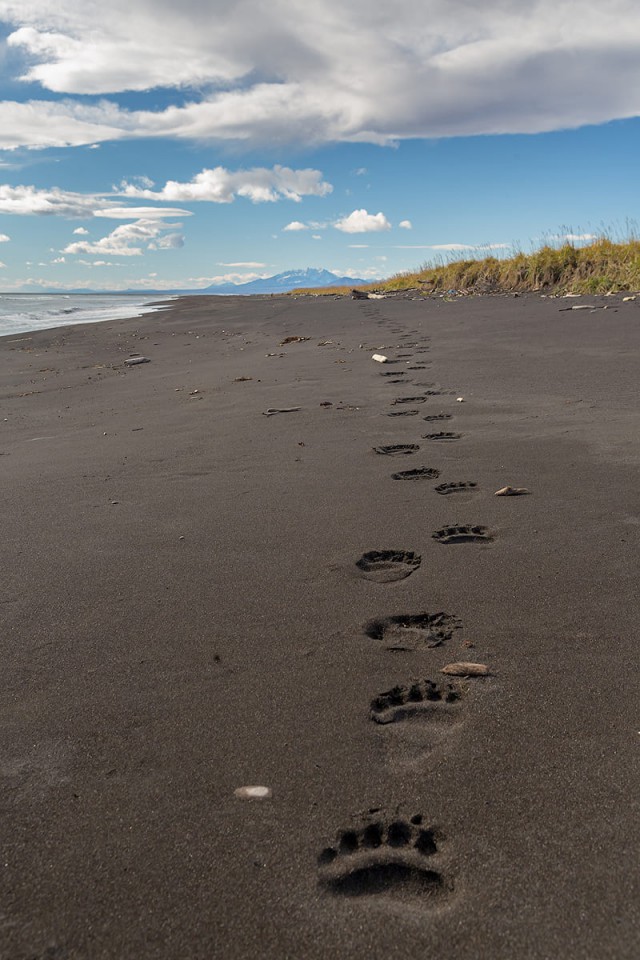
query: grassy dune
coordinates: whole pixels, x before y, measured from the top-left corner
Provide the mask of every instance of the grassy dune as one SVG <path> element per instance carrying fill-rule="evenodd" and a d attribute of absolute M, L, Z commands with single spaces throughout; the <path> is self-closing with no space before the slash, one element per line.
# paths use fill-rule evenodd
<path fill-rule="evenodd" d="M 517 253 L 507 258 L 486 257 L 438 264 L 427 264 L 418 271 L 399 274 L 388 279 L 359 287 L 363 290 L 382 293 L 406 290 L 419 290 L 425 293 L 445 293 L 450 290 L 465 294 L 539 291 L 553 293 L 604 293 L 620 291 L 640 290 L 640 240 L 630 240 L 619 244 L 603 237 L 585 246 L 577 247 L 567 243 L 559 247 L 546 245 L 531 254 Z M 313 290 L 297 290 L 294 294 L 333 295 L 350 293 L 347 287 L 333 287 Z"/>

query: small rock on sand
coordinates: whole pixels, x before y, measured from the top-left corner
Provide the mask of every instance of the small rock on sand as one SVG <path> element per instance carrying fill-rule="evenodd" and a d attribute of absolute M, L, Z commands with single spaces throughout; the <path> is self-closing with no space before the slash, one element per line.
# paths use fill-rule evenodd
<path fill-rule="evenodd" d="M 386 356 L 379 354 L 376 354 L 372 355 L 372 360 L 382 363 L 386 363 L 388 359 Z"/>
<path fill-rule="evenodd" d="M 494 496 L 516 496 L 527 495 L 531 493 L 527 488 L 519 487 L 513 487 L 508 485 L 500 489 L 495 492 Z"/>
<path fill-rule="evenodd" d="M 241 799 L 255 799 L 259 800 L 270 799 L 272 798 L 272 790 L 268 787 L 255 785 L 253 786 L 243 786 L 234 790 L 234 797 Z"/>
<path fill-rule="evenodd" d="M 448 675 L 455 676 L 469 677 L 476 676 L 488 676 L 490 671 L 487 665 L 478 663 L 466 662 L 458 662 L 449 664 L 442 668 L 441 673 Z"/>
<path fill-rule="evenodd" d="M 150 359 L 142 356 L 138 356 L 129 358 L 124 361 L 124 365 L 131 366 L 151 362 Z"/>

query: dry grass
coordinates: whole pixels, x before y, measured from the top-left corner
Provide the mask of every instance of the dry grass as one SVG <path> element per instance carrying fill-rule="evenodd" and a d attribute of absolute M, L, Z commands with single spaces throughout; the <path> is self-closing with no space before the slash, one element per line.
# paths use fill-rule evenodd
<path fill-rule="evenodd" d="M 381 293 L 414 289 L 427 293 L 445 293 L 449 291 L 466 294 L 539 291 L 562 293 L 604 293 L 620 291 L 640 290 L 640 240 L 634 239 L 618 243 L 602 237 L 587 245 L 577 247 L 569 243 L 559 246 L 546 245 L 529 254 L 519 252 L 507 258 L 489 257 L 425 265 L 421 270 L 396 275 L 386 280 L 362 286 L 357 289 Z M 348 294 L 350 290 L 346 287 L 294 291 L 296 295 L 307 294 L 327 296 Z"/>

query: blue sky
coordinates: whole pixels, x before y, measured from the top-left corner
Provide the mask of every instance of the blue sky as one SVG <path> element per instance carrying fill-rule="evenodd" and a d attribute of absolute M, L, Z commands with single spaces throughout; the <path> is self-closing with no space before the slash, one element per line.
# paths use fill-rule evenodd
<path fill-rule="evenodd" d="M 0 290 L 204 287 L 212 283 L 239 282 L 311 265 L 362 278 L 388 276 L 437 257 L 468 256 L 492 248 L 498 255 L 567 234 L 586 239 L 605 230 L 623 238 L 638 217 L 637 164 L 640 142 L 640 12 L 631 0 L 587 4 L 573 0 L 485 0 L 400 0 L 375 12 L 365 0 L 281 0 L 272 6 L 253 0 L 165 0 L 85 0 L 0 0 Z"/>

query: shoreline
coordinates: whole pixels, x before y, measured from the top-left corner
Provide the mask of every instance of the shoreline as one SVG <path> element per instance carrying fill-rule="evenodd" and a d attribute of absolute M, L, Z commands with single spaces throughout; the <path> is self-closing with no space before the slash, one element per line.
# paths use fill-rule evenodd
<path fill-rule="evenodd" d="M 55 950 L 67 960 L 325 957 L 544 958 L 633 960 L 640 932 L 637 800 L 636 568 L 640 556 L 636 376 L 640 338 L 636 303 L 601 298 L 610 310 L 561 311 L 572 302 L 526 297 L 366 300 L 278 297 L 183 297 L 141 317 L 33 331 L 27 346 L 0 338 L 4 523 L 1 645 L 7 676 L 2 722 L 7 748 L 2 785 L 5 925 L 0 934 L 0 953 L 21 960 Z M 488 664 L 488 677 L 451 679 L 441 669 L 458 660 Z M 456 685 L 457 700 L 427 699 L 425 682 Z M 479 542 L 445 542 L 454 527 L 483 528 Z M 417 620 L 408 631 L 393 620 L 446 614 L 428 635 Z M 233 792 L 246 785 L 268 786 L 271 797 L 241 800 Z M 392 716 L 385 694 L 420 680 L 423 698 L 398 691 Z M 527 497 L 494 497 L 506 483 L 531 490 Z M 418 446 L 415 451 L 378 454 L 374 447 Z M 424 466 L 439 475 L 393 478 Z M 151 361 L 128 368 L 123 362 L 137 353 Z M 374 551 L 397 553 L 380 565 Z M 395 363 L 372 362 L 378 352 Z"/>
<path fill-rule="evenodd" d="M 98 322 L 108 322 L 114 319 L 131 319 L 133 313 L 142 316 L 162 308 L 150 297 L 126 295 L 73 294 L 0 294 L 0 338 L 38 331 Z M 173 302 L 176 297 L 156 302 L 163 305 Z"/>
<path fill-rule="evenodd" d="M 640 296 L 630 295 L 623 291 L 610 294 L 590 294 L 556 293 L 544 294 L 528 291 L 518 292 L 508 291 L 475 293 L 456 291 L 451 294 L 421 292 L 415 288 L 388 291 L 381 295 L 375 294 L 370 299 L 372 305 L 378 300 L 387 302 L 410 301 L 424 304 L 455 303 L 469 301 L 482 303 L 516 299 L 537 303 L 567 301 L 559 308 L 563 311 L 610 310 L 631 309 L 631 302 L 636 302 L 640 308 Z M 294 290 L 284 294 L 225 295 L 181 294 L 165 299 L 149 300 L 146 306 L 154 308 L 137 315 L 65 324 L 22 331 L 29 334 L 62 332 L 75 327 L 87 327 L 119 321 L 134 322 L 150 315 L 183 307 L 190 310 L 200 303 L 201 305 L 227 302 L 235 304 L 263 302 L 318 302 L 326 304 L 330 301 L 343 302 L 352 300 L 350 293 L 299 293 Z M 14 334 L 0 334 L 0 344 L 7 341 Z M 196 310 L 196 315 L 200 314 L 202 310 Z M 26 297 L 31 294 L 17 294 Z"/>

